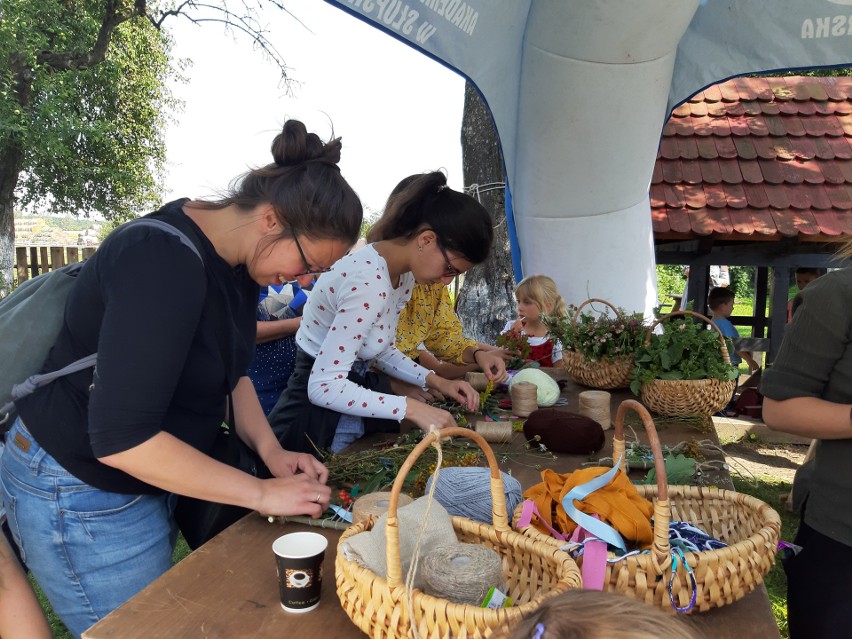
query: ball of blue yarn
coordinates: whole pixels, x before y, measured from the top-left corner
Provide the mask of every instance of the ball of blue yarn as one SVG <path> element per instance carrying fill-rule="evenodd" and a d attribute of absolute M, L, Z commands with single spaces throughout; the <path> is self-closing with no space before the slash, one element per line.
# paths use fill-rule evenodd
<path fill-rule="evenodd" d="M 490 485 L 490 469 L 481 467 L 447 467 L 440 470 L 434 494 L 436 500 L 451 514 L 488 524 L 492 524 L 492 503 Z M 514 510 L 522 501 L 522 491 L 520 481 L 501 471 L 505 495 L 507 511 L 510 521 Z M 434 475 L 426 483 L 426 494 L 430 491 Z"/>

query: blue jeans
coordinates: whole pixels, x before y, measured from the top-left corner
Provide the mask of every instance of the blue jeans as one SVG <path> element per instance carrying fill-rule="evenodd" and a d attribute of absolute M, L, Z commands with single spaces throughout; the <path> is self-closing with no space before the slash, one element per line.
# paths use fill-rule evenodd
<path fill-rule="evenodd" d="M 39 445 L 18 418 L 7 436 L 7 444 L 0 465 L 0 480 L 10 528 L 24 559 L 58 615 L 74 636 L 79 637 L 81 633 L 133 596 L 171 567 L 171 558 L 177 532 L 171 517 L 175 499 L 166 495 L 126 495 L 99 490 L 79 480 L 68 472 Z"/>

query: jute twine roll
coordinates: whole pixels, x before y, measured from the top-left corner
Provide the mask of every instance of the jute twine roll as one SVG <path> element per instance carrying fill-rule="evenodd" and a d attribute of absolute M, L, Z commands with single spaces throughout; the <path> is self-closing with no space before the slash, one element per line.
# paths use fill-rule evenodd
<path fill-rule="evenodd" d="M 377 518 L 389 510 L 390 492 L 377 492 L 363 495 L 354 502 L 352 513 L 353 519 L 352 524 L 358 524 L 374 514 Z M 399 508 L 411 503 L 413 498 L 401 492 L 399 499 Z"/>
<path fill-rule="evenodd" d="M 590 390 L 579 393 L 579 413 L 598 422 L 605 431 L 612 427 L 611 416 L 611 396 L 609 392 L 597 390 Z"/>
<path fill-rule="evenodd" d="M 476 544 L 461 543 L 437 548 L 431 551 L 423 558 L 422 573 L 424 580 L 424 590 L 427 594 L 459 604 L 481 605 L 490 588 L 497 588 L 505 592 L 506 588 L 502 572 L 502 562 L 500 556 L 492 549 Z"/>
<path fill-rule="evenodd" d="M 507 443 L 511 440 L 513 432 L 512 422 L 497 422 L 477 421 L 475 425 L 475 432 L 483 437 L 487 442 L 494 443 Z"/>
<path fill-rule="evenodd" d="M 516 382 L 510 386 L 510 393 L 513 413 L 520 417 L 524 417 L 528 416 L 537 409 L 537 394 L 538 390 L 535 384 L 528 382 Z"/>
<path fill-rule="evenodd" d="M 481 392 L 485 391 L 488 383 L 488 380 L 485 374 L 480 372 L 469 372 L 465 374 L 465 379 L 476 391 Z"/>

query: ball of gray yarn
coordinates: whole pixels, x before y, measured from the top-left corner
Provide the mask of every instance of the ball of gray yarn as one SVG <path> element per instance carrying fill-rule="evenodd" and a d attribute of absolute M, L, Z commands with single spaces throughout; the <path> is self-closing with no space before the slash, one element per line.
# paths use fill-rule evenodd
<path fill-rule="evenodd" d="M 441 469 L 433 497 L 452 515 L 459 516 L 483 523 L 492 524 L 492 503 L 490 485 L 490 469 L 481 467 L 449 467 Z M 513 512 L 522 500 L 522 491 L 520 482 L 511 476 L 501 471 L 504 488 L 507 512 L 510 519 Z M 428 495 L 434 476 L 427 481 L 426 489 Z"/>
<path fill-rule="evenodd" d="M 429 551 L 423 558 L 422 572 L 426 594 L 460 604 L 480 606 L 491 587 L 504 591 L 506 587 L 502 572 L 502 561 L 500 555 L 490 548 L 475 544 L 460 543 L 441 547 Z"/>

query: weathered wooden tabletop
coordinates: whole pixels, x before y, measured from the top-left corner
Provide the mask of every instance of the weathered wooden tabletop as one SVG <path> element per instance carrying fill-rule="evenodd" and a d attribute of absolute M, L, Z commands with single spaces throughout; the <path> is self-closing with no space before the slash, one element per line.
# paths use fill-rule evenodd
<path fill-rule="evenodd" d="M 346 615 L 338 602 L 333 575 L 334 561 L 339 531 L 310 528 L 326 536 L 330 542 L 324 561 L 325 574 L 321 604 L 315 611 L 299 615 L 284 612 L 278 603 L 277 579 L 271 545 L 275 538 L 286 533 L 309 528 L 299 524 L 272 524 L 258 515 L 249 515 L 194 552 L 125 604 L 83 634 L 84 639 L 182 638 L 239 638 L 325 637 L 345 639 L 363 636 Z M 706 636 L 715 639 L 771 638 L 779 636 L 765 588 L 761 587 L 734 604 L 688 617 L 691 622 L 704 629 Z M 715 432 L 698 433 L 695 426 L 678 421 L 656 420 L 662 443 L 672 444 L 692 438 L 716 440 Z M 510 459 L 505 464 L 525 488 L 540 481 L 540 470 Z M 587 460 L 586 456 L 558 455 L 556 460 L 535 459 L 543 467 L 551 467 L 560 472 L 570 472 Z M 569 382 L 563 393 L 569 400 L 568 410 L 577 410 L 577 394 L 580 389 Z M 516 450 L 523 441 L 519 433 L 511 444 L 493 446 L 498 455 L 502 448 Z M 724 472 L 709 483 L 725 488 L 730 488 L 730 478 Z M 613 393 L 613 417 L 618 403 L 631 395 L 625 392 Z M 601 454 L 611 452 L 611 429 L 605 447 Z M 638 437 L 646 442 L 640 427 Z"/>

